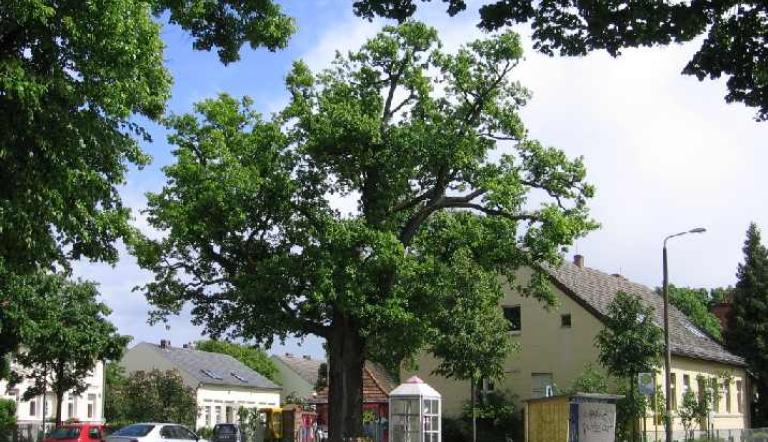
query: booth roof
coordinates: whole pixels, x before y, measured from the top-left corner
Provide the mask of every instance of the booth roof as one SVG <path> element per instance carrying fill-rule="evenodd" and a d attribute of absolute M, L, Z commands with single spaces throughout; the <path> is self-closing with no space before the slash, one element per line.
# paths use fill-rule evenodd
<path fill-rule="evenodd" d="M 430 398 L 441 398 L 440 393 L 416 376 L 413 376 L 390 392 L 390 396 L 418 396 Z"/>

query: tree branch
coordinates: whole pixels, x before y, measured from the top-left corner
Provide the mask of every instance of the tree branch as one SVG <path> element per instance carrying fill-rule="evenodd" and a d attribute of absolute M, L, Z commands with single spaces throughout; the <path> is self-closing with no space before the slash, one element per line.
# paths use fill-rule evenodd
<path fill-rule="evenodd" d="M 291 320 L 298 322 L 303 329 L 320 337 L 326 338 L 330 328 L 314 321 L 311 321 L 304 318 L 300 318 L 297 310 L 291 307 L 287 300 L 281 300 L 280 303 L 281 308 L 286 315 L 290 317 Z"/>

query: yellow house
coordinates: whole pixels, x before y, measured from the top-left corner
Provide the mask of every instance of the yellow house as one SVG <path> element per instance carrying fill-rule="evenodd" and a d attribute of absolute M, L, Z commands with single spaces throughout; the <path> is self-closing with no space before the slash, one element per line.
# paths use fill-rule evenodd
<path fill-rule="evenodd" d="M 595 344 L 596 335 L 604 328 L 602 321 L 615 294 L 621 291 L 637 296 L 655 309 L 657 324 L 662 325 L 663 302 L 661 297 L 648 287 L 632 282 L 619 275 L 612 275 L 585 267 L 583 256 L 575 255 L 573 263 L 566 262 L 558 268 L 547 271 L 559 301 L 558 307 L 547 309 L 537 300 L 525 297 L 508 289 L 501 305 L 512 330 L 513 338 L 520 344 L 520 351 L 508 357 L 504 378 L 493 382 L 484 379 L 482 388 L 486 390 L 498 389 L 512 393 L 521 401 L 551 395 L 559 389 L 569 389 L 588 363 L 599 369 L 598 357 L 599 351 Z M 702 375 L 710 382 L 726 373 L 730 376 L 730 383 L 719 382 L 721 397 L 715 404 L 709 423 L 710 428 L 717 430 L 735 430 L 749 427 L 747 384 L 744 360 L 732 354 L 716 341 L 695 327 L 682 312 L 670 305 L 670 335 L 672 355 L 671 382 L 673 410 L 681 403 L 684 392 L 691 388 L 697 394 L 703 387 L 698 381 Z M 416 374 L 443 394 L 443 415 L 456 417 L 460 414 L 462 406 L 470 397 L 470 385 L 468 381 L 456 381 L 431 374 L 438 362 L 428 355 L 419 358 L 417 371 L 403 373 L 404 378 Z M 645 422 L 647 431 L 662 430 L 652 415 Z M 674 416 L 674 431 L 683 430 L 680 419 Z M 657 384 L 662 385 L 663 371 L 657 378 Z M 521 278 L 526 278 L 526 272 L 521 272 Z"/>

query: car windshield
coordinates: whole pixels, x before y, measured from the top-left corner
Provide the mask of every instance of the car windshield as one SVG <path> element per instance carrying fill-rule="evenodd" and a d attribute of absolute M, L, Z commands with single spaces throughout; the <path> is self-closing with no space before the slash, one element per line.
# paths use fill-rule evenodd
<path fill-rule="evenodd" d="M 217 425 L 214 430 L 216 434 L 233 434 L 237 433 L 237 428 L 233 425 L 229 424 L 231 425 Z"/>
<path fill-rule="evenodd" d="M 139 424 L 135 424 L 123 428 L 113 433 L 112 432 L 112 436 L 145 436 L 154 429 L 154 425 Z"/>
<path fill-rule="evenodd" d="M 57 439 L 70 439 L 79 437 L 80 433 L 80 427 L 60 427 L 51 432 L 50 438 Z"/>

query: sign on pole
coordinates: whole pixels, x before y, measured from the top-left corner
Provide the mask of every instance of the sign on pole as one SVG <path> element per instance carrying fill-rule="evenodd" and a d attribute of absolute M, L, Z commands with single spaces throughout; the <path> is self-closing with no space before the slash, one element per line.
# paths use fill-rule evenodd
<path fill-rule="evenodd" d="M 653 373 L 639 373 L 638 376 L 638 389 L 639 393 L 648 396 L 652 396 L 655 391 L 655 382 Z"/>

